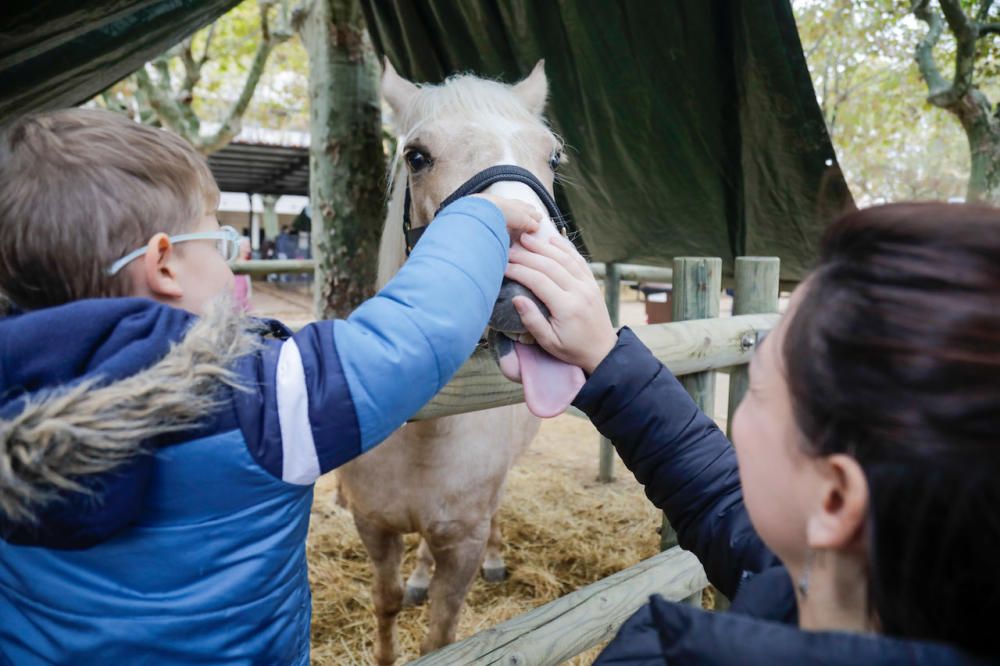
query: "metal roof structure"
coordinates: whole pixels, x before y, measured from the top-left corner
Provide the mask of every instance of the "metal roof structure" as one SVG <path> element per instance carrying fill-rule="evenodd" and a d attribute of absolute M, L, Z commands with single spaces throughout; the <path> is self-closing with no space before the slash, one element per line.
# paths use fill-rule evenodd
<path fill-rule="evenodd" d="M 309 148 L 302 146 L 234 142 L 208 157 L 209 167 L 222 191 L 280 195 L 296 195 L 309 196 Z"/>

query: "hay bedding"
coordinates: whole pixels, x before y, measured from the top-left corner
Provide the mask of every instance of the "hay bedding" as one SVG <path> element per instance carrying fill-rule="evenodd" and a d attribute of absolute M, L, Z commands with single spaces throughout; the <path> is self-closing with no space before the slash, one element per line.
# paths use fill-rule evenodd
<path fill-rule="evenodd" d="M 660 515 L 647 501 L 637 482 L 618 460 L 614 484 L 596 483 L 597 434 L 586 420 L 567 415 L 545 422 L 532 447 L 511 472 L 501 512 L 506 545 L 503 554 L 511 576 L 503 584 L 489 585 L 478 577 L 471 590 L 458 627 L 460 640 L 627 567 L 657 552 Z M 313 601 L 312 646 L 313 663 L 325 666 L 373 663 L 374 616 L 370 592 L 371 568 L 349 513 L 336 505 L 333 477 L 323 479 L 317 488 L 308 545 Z M 426 606 L 402 611 L 399 617 L 400 664 L 415 658 L 426 627 Z M 417 538 L 410 534 L 403 566 L 404 577 L 413 569 Z M 589 665 L 600 649 L 594 649 L 566 663 Z"/>

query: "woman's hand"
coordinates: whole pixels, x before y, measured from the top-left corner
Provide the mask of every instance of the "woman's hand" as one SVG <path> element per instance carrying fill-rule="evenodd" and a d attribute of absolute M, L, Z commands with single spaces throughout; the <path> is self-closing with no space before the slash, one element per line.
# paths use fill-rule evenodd
<path fill-rule="evenodd" d="M 602 293 L 587 263 L 577 252 L 570 241 L 560 236 L 542 239 L 526 234 L 519 239 L 524 248 L 514 246 L 510 253 L 510 263 L 505 274 L 529 289 L 548 307 L 551 316 L 547 319 L 532 301 L 524 297 L 515 297 L 513 303 L 527 329 L 544 349 L 557 358 L 581 368 L 590 375 L 618 342 Z"/>
<path fill-rule="evenodd" d="M 470 196 L 482 198 L 496 205 L 501 211 L 505 218 L 508 231 L 512 240 L 518 240 L 523 233 L 532 233 L 538 230 L 542 216 L 535 207 L 523 201 L 496 196 L 491 194 L 479 193 Z"/>

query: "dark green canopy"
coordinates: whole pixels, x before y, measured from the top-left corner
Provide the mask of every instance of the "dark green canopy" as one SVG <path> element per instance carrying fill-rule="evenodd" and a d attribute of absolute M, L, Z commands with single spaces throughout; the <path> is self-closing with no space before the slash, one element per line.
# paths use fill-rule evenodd
<path fill-rule="evenodd" d="M 833 215 L 853 206 L 817 104 L 788 0 L 462 0 L 362 0 L 373 41 L 403 75 L 420 82 L 437 82 L 455 72 L 470 71 L 512 82 L 526 75 L 540 58 L 545 58 L 550 87 L 549 119 L 571 148 L 563 196 L 595 260 L 662 264 L 679 255 L 722 256 L 729 265 L 734 255 L 780 255 L 783 279 L 800 279 L 811 264 L 819 236 Z"/>
<path fill-rule="evenodd" d="M 30 111 L 66 107 L 81 103 L 103 90 L 235 6 L 239 0 L 36 0 L 32 2 L 14 0 L 3 4 L 0 17 L 0 122 Z"/>
<path fill-rule="evenodd" d="M 439 81 L 455 71 L 469 71 L 513 81 L 527 74 L 539 58 L 545 58 L 551 89 L 550 119 L 571 148 L 567 187 L 561 193 L 595 259 L 662 264 L 677 255 L 733 256 L 756 253 L 781 256 L 784 278 L 799 279 L 812 261 L 818 236 L 834 214 L 853 205 L 838 166 L 812 88 L 788 0 L 361 0 L 375 44 L 407 76 L 418 81 Z M 7 2 L 0 25 L 0 122 L 20 113 L 81 103 L 228 10 L 237 0 L 37 0 Z"/>

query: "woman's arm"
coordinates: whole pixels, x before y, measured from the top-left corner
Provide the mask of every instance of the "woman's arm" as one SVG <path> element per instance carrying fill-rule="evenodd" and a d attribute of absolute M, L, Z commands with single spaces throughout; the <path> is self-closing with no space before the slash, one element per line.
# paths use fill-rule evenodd
<path fill-rule="evenodd" d="M 590 417 L 597 429 L 614 443 L 621 458 L 643 486 L 649 499 L 666 514 L 678 534 L 679 544 L 699 557 L 711 582 L 730 598 L 744 576 L 777 564 L 777 559 L 762 542 L 752 526 L 744 506 L 734 449 L 715 423 L 698 408 L 674 376 L 664 367 L 627 327 L 620 332 L 618 343 L 596 369 L 573 403 Z"/>

